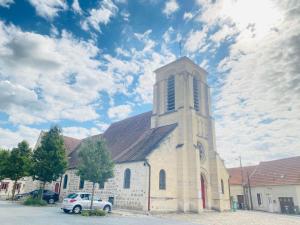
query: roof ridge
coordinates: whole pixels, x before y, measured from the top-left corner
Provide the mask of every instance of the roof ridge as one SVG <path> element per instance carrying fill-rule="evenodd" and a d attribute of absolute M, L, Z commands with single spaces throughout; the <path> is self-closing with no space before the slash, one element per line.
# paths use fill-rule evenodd
<path fill-rule="evenodd" d="M 266 163 L 278 161 L 288 160 L 291 159 L 300 158 L 300 156 L 292 156 L 290 157 L 277 159 L 266 161 L 262 161 L 259 163 Z"/>
<path fill-rule="evenodd" d="M 117 124 L 125 121 L 128 120 L 136 118 L 143 116 L 143 115 L 151 112 L 152 114 L 152 110 L 150 111 L 145 112 L 135 115 L 131 116 L 121 120 L 111 123 L 110 125 L 106 130 L 111 126 L 115 124 Z"/>

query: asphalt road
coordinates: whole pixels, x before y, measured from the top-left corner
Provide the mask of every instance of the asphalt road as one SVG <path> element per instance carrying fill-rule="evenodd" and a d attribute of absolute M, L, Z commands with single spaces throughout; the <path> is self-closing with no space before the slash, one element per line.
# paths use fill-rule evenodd
<path fill-rule="evenodd" d="M 142 215 L 133 215 L 127 216 L 115 214 L 113 213 L 107 216 L 103 217 L 84 217 L 80 215 L 66 214 L 60 210 L 59 205 L 55 206 L 39 207 L 33 207 L 25 206 L 15 203 L 0 201 L 0 224 L 3 225 L 80 225 L 102 225 L 100 224 L 107 225 L 192 225 L 193 223 L 186 222 L 182 221 L 182 222 L 171 219 L 165 218 L 158 218 L 150 216 Z"/>

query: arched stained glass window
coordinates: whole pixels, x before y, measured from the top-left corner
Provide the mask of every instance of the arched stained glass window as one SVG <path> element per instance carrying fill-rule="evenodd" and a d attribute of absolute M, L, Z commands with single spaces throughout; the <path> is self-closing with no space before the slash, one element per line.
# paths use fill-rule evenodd
<path fill-rule="evenodd" d="M 63 189 L 66 189 L 67 187 L 68 179 L 68 175 L 65 175 L 64 178 L 63 185 Z"/>
<path fill-rule="evenodd" d="M 159 175 L 159 189 L 161 190 L 165 190 L 166 188 L 166 175 L 165 170 L 161 169 L 163 170 L 160 170 Z"/>
<path fill-rule="evenodd" d="M 124 173 L 124 187 L 125 189 L 129 189 L 130 187 L 131 172 L 130 169 L 127 168 Z"/>
<path fill-rule="evenodd" d="M 84 179 L 83 179 L 80 177 L 79 189 L 83 189 L 84 187 Z"/>

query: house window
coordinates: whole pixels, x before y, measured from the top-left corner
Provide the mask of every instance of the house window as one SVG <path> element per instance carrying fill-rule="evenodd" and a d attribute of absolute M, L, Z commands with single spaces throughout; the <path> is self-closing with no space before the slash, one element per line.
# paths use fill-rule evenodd
<path fill-rule="evenodd" d="M 198 111 L 200 110 L 199 101 L 199 82 L 197 78 L 195 77 L 193 77 L 193 92 L 194 104 L 194 108 L 197 112 Z"/>
<path fill-rule="evenodd" d="M 221 189 L 223 195 L 224 193 L 224 183 L 222 179 L 221 180 Z"/>
<path fill-rule="evenodd" d="M 174 76 L 170 76 L 168 79 L 167 84 L 167 111 L 171 111 L 175 110 L 175 78 Z"/>
<path fill-rule="evenodd" d="M 166 175 L 165 170 L 160 170 L 159 175 L 159 189 L 161 190 L 165 190 L 166 188 Z"/>
<path fill-rule="evenodd" d="M 124 173 L 124 189 L 129 189 L 130 187 L 131 172 L 130 169 L 127 168 Z"/>
<path fill-rule="evenodd" d="M 7 182 L 1 182 L 0 190 L 4 190 L 7 191 L 8 187 L 9 187 L 9 183 Z"/>
<path fill-rule="evenodd" d="M 63 185 L 63 189 L 66 189 L 67 187 L 68 179 L 68 175 L 65 175 L 64 178 Z"/>
<path fill-rule="evenodd" d="M 84 187 L 84 179 L 83 179 L 80 177 L 79 189 L 83 189 Z"/>
<path fill-rule="evenodd" d="M 105 185 L 105 182 L 101 182 L 103 181 L 99 182 L 99 189 L 104 189 Z"/>
<path fill-rule="evenodd" d="M 259 206 L 262 205 L 262 194 L 261 193 L 257 193 L 257 201 Z"/>

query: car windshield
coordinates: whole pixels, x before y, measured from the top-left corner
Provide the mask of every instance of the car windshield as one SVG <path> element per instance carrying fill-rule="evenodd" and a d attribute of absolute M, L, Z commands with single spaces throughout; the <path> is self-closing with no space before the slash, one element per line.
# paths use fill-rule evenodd
<path fill-rule="evenodd" d="M 73 199 L 77 197 L 78 195 L 76 193 L 72 193 L 68 195 L 67 198 L 69 198 Z"/>

